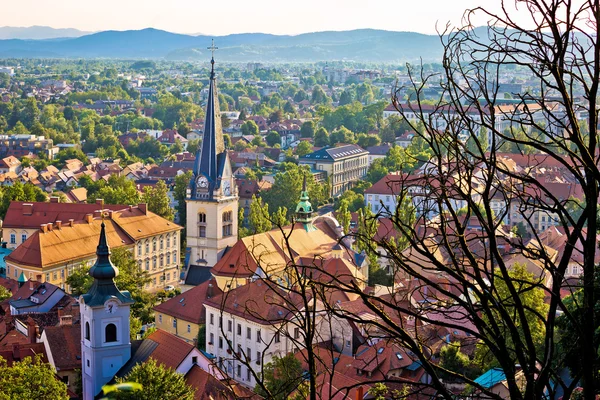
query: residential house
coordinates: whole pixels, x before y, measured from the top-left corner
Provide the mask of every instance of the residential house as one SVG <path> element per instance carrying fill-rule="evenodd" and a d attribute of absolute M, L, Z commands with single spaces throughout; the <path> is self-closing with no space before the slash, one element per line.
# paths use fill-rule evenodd
<path fill-rule="evenodd" d="M 14 172 L 12 173 L 18 174 L 21 172 L 22 168 L 21 163 L 19 159 L 13 156 L 9 156 L 0 160 L 0 173 L 5 174 L 9 172 Z"/>
<path fill-rule="evenodd" d="M 190 343 L 197 345 L 198 335 L 201 328 L 206 322 L 206 314 L 204 304 L 206 300 L 220 295 L 223 293 L 216 283 L 213 277 L 211 279 L 180 294 L 154 307 L 155 315 L 155 326 L 160 329 L 170 333 Z"/>

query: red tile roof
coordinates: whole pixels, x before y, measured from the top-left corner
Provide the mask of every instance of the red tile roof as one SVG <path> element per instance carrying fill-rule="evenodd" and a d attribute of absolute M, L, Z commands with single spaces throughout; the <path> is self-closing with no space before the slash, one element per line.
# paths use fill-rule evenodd
<path fill-rule="evenodd" d="M 175 336 L 159 329 L 148 336 L 146 340 L 150 340 L 154 342 L 158 345 L 151 354 L 150 357 L 156 360 L 157 362 L 175 370 L 183 362 L 190 352 L 194 350 L 194 346 Z"/>
<path fill-rule="evenodd" d="M 155 311 L 161 313 L 186 321 L 198 324 L 204 324 L 206 317 L 204 302 L 212 297 L 219 296 L 223 293 L 216 283 L 215 279 L 212 278 L 207 281 L 154 307 Z"/>
<path fill-rule="evenodd" d="M 41 224 L 52 223 L 58 221 L 62 221 L 65 225 L 71 218 L 76 221 L 80 221 L 84 219 L 86 214 L 93 213 L 101 208 L 115 211 L 124 209 L 129 207 L 126 205 L 111 205 L 62 203 L 44 202 L 20 202 L 12 201 L 9 206 L 3 224 L 3 228 L 12 228 L 39 229 Z M 24 205 L 31 204 L 31 207 Z M 28 211 L 29 207 L 32 210 Z"/>
<path fill-rule="evenodd" d="M 56 369 L 60 371 L 77 369 L 81 368 L 81 325 L 61 325 L 63 326 L 47 327 L 44 330 Z"/>

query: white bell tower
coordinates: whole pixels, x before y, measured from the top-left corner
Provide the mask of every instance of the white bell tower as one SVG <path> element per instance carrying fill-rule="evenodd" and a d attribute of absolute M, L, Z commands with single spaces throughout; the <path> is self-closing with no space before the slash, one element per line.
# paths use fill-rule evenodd
<path fill-rule="evenodd" d="M 115 284 L 114 279 L 118 274 L 118 270 L 110 260 L 110 251 L 106 236 L 104 221 L 101 226 L 100 240 L 97 249 L 97 260 L 94 266 L 90 269 L 89 274 L 94 278 L 94 282 L 88 293 L 80 296 L 82 364 L 83 400 L 92 400 L 100 393 L 102 386 L 109 382 L 123 365 L 128 361 L 131 355 L 130 330 L 130 307 L 133 302 L 128 291 L 119 291 Z"/>

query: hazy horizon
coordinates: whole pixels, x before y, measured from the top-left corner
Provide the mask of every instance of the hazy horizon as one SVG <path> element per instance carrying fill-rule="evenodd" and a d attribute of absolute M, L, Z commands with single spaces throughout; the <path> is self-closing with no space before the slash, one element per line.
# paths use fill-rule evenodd
<path fill-rule="evenodd" d="M 422 3 L 401 4 L 396 0 L 374 0 L 368 3 L 355 0 L 349 0 L 341 5 L 332 1 L 307 0 L 293 6 L 273 0 L 258 0 L 254 2 L 230 0 L 226 10 L 218 3 L 202 3 L 192 0 L 173 0 L 167 5 L 157 0 L 129 0 L 125 2 L 118 0 L 106 0 L 100 3 L 89 3 L 78 0 L 61 0 L 61 7 L 57 8 L 55 3 L 42 0 L 23 0 L 19 2 L 11 2 L 3 6 L 4 17 L 0 16 L 0 26 L 19 27 L 44 26 L 60 29 L 75 29 L 86 32 L 136 30 L 150 28 L 191 35 L 199 34 L 220 36 L 242 33 L 264 33 L 280 35 L 296 35 L 304 33 L 327 31 L 344 31 L 358 29 L 379 29 L 393 31 L 407 31 L 428 34 L 436 34 L 436 25 L 443 27 L 448 23 L 454 26 L 460 25 L 465 10 L 481 5 L 481 0 L 429 0 L 425 8 Z M 482 19 L 479 24 L 483 25 L 486 21 Z"/>

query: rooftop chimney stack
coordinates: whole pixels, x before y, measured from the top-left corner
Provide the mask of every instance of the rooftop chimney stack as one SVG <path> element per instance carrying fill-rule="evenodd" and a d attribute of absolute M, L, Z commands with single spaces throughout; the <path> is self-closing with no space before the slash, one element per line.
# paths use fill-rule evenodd
<path fill-rule="evenodd" d="M 86 223 L 91 224 L 93 220 L 93 214 L 86 214 L 85 218 L 85 222 L 88 222 Z"/>
<path fill-rule="evenodd" d="M 62 221 L 58 220 L 54 223 L 56 223 L 56 227 L 59 231 L 61 229 L 62 225 Z"/>
<path fill-rule="evenodd" d="M 59 203 L 59 199 L 60 201 L 59 197 L 55 196 L 51 196 L 53 197 L 50 197 L 50 203 Z"/>
<path fill-rule="evenodd" d="M 46 233 L 47 231 L 47 225 L 45 224 L 41 224 L 40 227 L 40 229 L 42 233 Z"/>
<path fill-rule="evenodd" d="M 145 203 L 141 203 L 139 205 L 138 203 L 138 208 L 145 216 L 147 213 L 147 204 Z"/>
<path fill-rule="evenodd" d="M 24 203 L 23 206 L 23 215 L 27 215 L 29 216 L 33 214 L 33 204 L 31 203 Z"/>
<path fill-rule="evenodd" d="M 69 219 L 69 227 L 73 227 L 74 221 L 74 219 Z"/>

